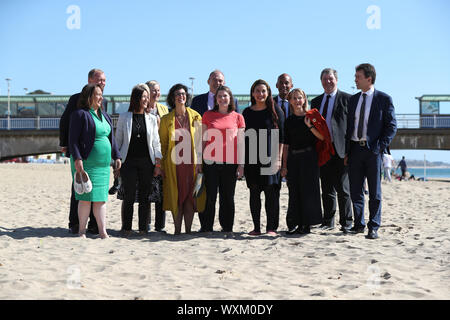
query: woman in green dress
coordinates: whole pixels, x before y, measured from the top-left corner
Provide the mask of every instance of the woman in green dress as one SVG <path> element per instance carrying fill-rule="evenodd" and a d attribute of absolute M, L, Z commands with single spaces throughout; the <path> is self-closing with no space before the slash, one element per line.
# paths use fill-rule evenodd
<path fill-rule="evenodd" d="M 72 175 L 82 175 L 86 171 L 92 183 L 92 190 L 88 191 L 83 186 L 83 192 L 75 194 L 76 199 L 79 200 L 78 210 L 79 222 L 79 237 L 85 237 L 86 230 L 86 226 L 92 204 L 94 213 L 98 226 L 101 239 L 108 238 L 106 230 L 106 203 L 108 196 L 108 190 L 110 178 L 110 168 L 111 156 L 115 161 L 115 170 L 119 170 L 121 165 L 120 154 L 116 146 L 112 128 L 112 123 L 108 114 L 102 110 L 102 88 L 97 84 L 88 84 L 82 90 L 78 104 L 78 110 L 71 115 L 69 137 L 69 145 L 71 156 L 71 165 Z"/>

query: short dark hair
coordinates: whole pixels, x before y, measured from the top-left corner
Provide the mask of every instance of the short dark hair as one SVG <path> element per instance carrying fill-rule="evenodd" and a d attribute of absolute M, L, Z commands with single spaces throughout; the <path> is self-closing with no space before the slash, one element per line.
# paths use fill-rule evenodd
<path fill-rule="evenodd" d="M 130 103 L 128 111 L 131 112 L 138 112 L 140 108 L 140 101 L 145 90 L 149 95 L 149 90 L 147 85 L 145 84 L 139 84 L 133 87 L 130 99 Z"/>
<path fill-rule="evenodd" d="M 100 85 L 98 84 L 88 84 L 83 87 L 79 99 L 77 103 L 77 108 L 80 109 L 89 110 L 90 108 L 90 99 L 92 96 L 94 92 L 96 87 L 102 89 Z M 102 105 L 100 107 L 102 110 Z"/>
<path fill-rule="evenodd" d="M 175 101 L 175 93 L 177 90 L 184 89 L 184 90 L 186 93 L 186 106 L 187 108 L 190 104 L 191 100 L 191 96 L 189 93 L 187 86 L 186 86 L 183 84 L 179 83 L 174 85 L 170 88 L 166 101 L 170 108 L 175 109 L 176 106 Z"/>
<path fill-rule="evenodd" d="M 334 69 L 330 68 L 326 68 L 324 69 L 323 69 L 320 76 L 320 80 L 322 80 L 323 75 L 326 74 L 333 74 L 336 80 L 338 80 L 337 71 Z"/>
<path fill-rule="evenodd" d="M 356 72 L 361 71 L 363 71 L 365 78 L 371 77 L 372 79 L 372 84 L 374 84 L 376 79 L 376 71 L 374 66 L 368 63 L 364 63 L 359 65 L 355 68 Z"/>
<path fill-rule="evenodd" d="M 230 97 L 230 102 L 228 106 L 227 112 L 230 113 L 236 110 L 236 108 L 233 95 L 231 90 L 229 87 L 225 86 L 219 86 L 219 87 L 216 91 L 214 98 L 214 106 L 212 110 L 214 111 L 218 111 L 219 110 L 219 106 L 217 102 L 217 95 L 219 91 L 224 91 L 228 93 Z"/>
<path fill-rule="evenodd" d="M 100 69 L 96 68 L 93 69 L 91 69 L 88 74 L 88 79 L 92 79 L 95 75 L 97 73 L 105 74 L 103 73 L 105 72 Z"/>

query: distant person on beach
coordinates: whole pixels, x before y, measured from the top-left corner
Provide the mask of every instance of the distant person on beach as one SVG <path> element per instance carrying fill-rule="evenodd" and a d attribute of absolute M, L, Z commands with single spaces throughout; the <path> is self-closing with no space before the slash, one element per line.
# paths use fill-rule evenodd
<path fill-rule="evenodd" d="M 205 179 L 206 195 L 206 206 L 204 211 L 199 216 L 201 224 L 200 232 L 212 232 L 213 230 L 217 195 L 219 192 L 219 221 L 223 232 L 232 232 L 234 223 L 235 209 L 234 197 L 237 178 L 242 177 L 244 172 L 244 158 L 239 159 L 238 148 L 241 147 L 242 156 L 244 145 L 238 145 L 238 142 L 244 142 L 244 138 L 245 122 L 243 116 L 235 111 L 234 99 L 230 88 L 224 86 L 220 86 L 215 95 L 215 104 L 213 109 L 204 113 L 202 119 L 204 136 L 206 132 L 203 155 L 203 171 Z"/>
<path fill-rule="evenodd" d="M 80 93 L 70 96 L 67 106 L 60 119 L 59 136 L 61 151 L 65 156 L 70 158 L 70 152 L 68 148 L 69 127 L 71 114 L 77 110 L 77 105 L 80 97 Z M 75 193 L 72 182 L 71 190 L 71 194 L 69 218 L 69 231 L 74 234 L 78 234 L 79 230 L 78 209 L 78 202 L 75 197 Z M 99 84 L 103 92 L 106 82 L 106 78 L 104 72 L 99 69 L 91 69 L 88 74 L 88 84 Z M 98 227 L 92 210 L 91 210 L 88 228 L 88 232 L 94 234 L 98 234 Z M 106 113 L 107 107 L 107 103 L 106 99 L 102 99 L 102 108 Z"/>
<path fill-rule="evenodd" d="M 265 207 L 267 218 L 267 222 L 266 229 L 267 235 L 273 236 L 277 235 L 277 231 L 279 224 L 279 207 L 281 179 L 280 172 L 284 130 L 284 114 L 282 110 L 274 104 L 269 84 L 265 81 L 260 79 L 254 82 L 250 90 L 251 102 L 251 106 L 245 109 L 242 114 L 245 120 L 246 133 L 251 130 L 250 135 L 247 135 L 245 141 L 245 164 L 244 171 L 246 183 L 250 191 L 250 209 L 254 226 L 253 230 L 249 232 L 249 235 L 256 236 L 261 234 L 260 220 L 261 210 L 261 192 L 265 193 Z M 273 142 L 277 144 L 272 149 L 272 135 L 278 134 L 278 140 Z M 261 145 L 267 146 L 266 150 L 260 150 Z M 267 157 L 268 162 L 262 160 Z M 271 153 L 275 151 L 276 154 Z"/>
<path fill-rule="evenodd" d="M 367 64 L 360 64 L 355 69 L 355 81 L 357 88 L 362 91 L 350 97 L 348 108 L 348 118 L 346 138 L 347 141 L 345 163 L 349 165 L 349 174 L 351 198 L 353 203 L 354 225 L 351 230 L 356 233 L 363 233 L 366 226 L 364 216 L 364 181 L 367 177 L 369 196 L 369 218 L 367 239 L 378 239 L 378 230 L 381 224 L 381 168 L 382 154 L 390 144 L 396 133 L 397 126 L 394 107 L 390 96 L 374 88 L 376 73 L 374 66 Z"/>
<path fill-rule="evenodd" d="M 406 178 L 407 166 L 405 159 L 405 157 L 403 156 L 401 161 L 398 164 L 396 170 L 400 167 L 401 171 L 401 175 L 402 179 L 404 179 Z"/>
<path fill-rule="evenodd" d="M 110 169 L 111 157 L 115 162 L 114 166 L 118 171 L 121 166 L 120 154 L 115 141 L 111 119 L 107 113 L 102 110 L 102 86 L 99 84 L 87 84 L 82 91 L 78 103 L 78 109 L 72 113 L 70 121 L 69 146 L 71 157 L 71 167 L 74 180 L 79 181 L 80 175 L 83 181 L 83 193 L 76 193 L 75 196 L 79 202 L 78 206 L 79 226 L 79 237 L 85 237 L 87 220 L 92 206 L 98 227 L 101 239 L 108 238 L 106 230 L 106 202 L 108 198 L 108 193 L 110 177 Z M 89 192 L 85 186 L 86 178 L 91 181 L 92 187 Z"/>
<path fill-rule="evenodd" d="M 309 109 L 307 97 L 303 90 L 296 88 L 291 91 L 288 96 L 291 110 L 290 115 L 285 123 L 283 162 L 281 173 L 282 177 L 287 177 L 287 183 L 289 190 L 289 201 L 291 214 L 295 225 L 293 229 L 288 230 L 287 234 L 310 234 L 310 226 L 322 223 L 322 212 L 320 195 L 319 176 L 319 168 L 318 155 L 316 149 L 316 145 L 317 139 L 324 140 L 324 137 L 316 127 L 307 114 Z"/>
<path fill-rule="evenodd" d="M 121 209 L 122 224 L 121 231 L 122 235 L 126 237 L 130 235 L 132 231 L 133 209 L 136 196 L 136 189 L 138 185 L 138 197 L 139 201 L 138 214 L 139 234 L 144 235 L 148 233 L 148 229 L 150 218 L 150 205 L 149 198 L 153 176 L 161 175 L 161 160 L 162 156 L 158 128 L 158 122 L 156 116 L 145 113 L 149 101 L 150 91 L 146 84 L 140 84 L 135 86 L 132 90 L 128 112 L 120 114 L 117 124 L 116 135 L 116 142 L 122 156 L 123 163 L 120 172 L 124 194 Z"/>
<path fill-rule="evenodd" d="M 383 155 L 383 160 L 384 176 L 384 180 L 389 180 L 387 181 L 392 182 L 391 176 L 391 172 L 394 160 L 391 154 L 385 153 Z"/>
<path fill-rule="evenodd" d="M 195 211 L 201 212 L 205 209 L 206 192 L 201 192 L 198 197 L 194 197 L 193 192 L 198 173 L 202 172 L 201 153 L 201 134 L 202 118 L 199 113 L 187 106 L 190 99 L 190 95 L 186 86 L 182 84 L 175 84 L 169 91 L 167 98 L 167 102 L 172 111 L 166 115 L 162 117 L 159 132 L 161 144 L 163 177 L 163 210 L 168 210 L 172 212 L 175 228 L 175 234 L 177 235 L 181 233 L 182 222 L 184 218 L 186 232 L 190 234 Z"/>
<path fill-rule="evenodd" d="M 292 79 L 290 75 L 286 73 L 282 73 L 277 79 L 276 88 L 277 88 L 279 93 L 274 99 L 275 104 L 284 112 L 285 118 L 286 119 L 290 114 L 290 110 L 289 106 L 288 95 L 292 88 L 293 88 L 293 84 Z"/>
<path fill-rule="evenodd" d="M 205 112 L 214 109 L 214 97 L 217 90 L 220 86 L 225 85 L 225 77 L 223 73 L 219 70 L 215 70 L 211 72 L 207 81 L 209 87 L 209 91 L 207 93 L 198 95 L 192 99 L 191 108 L 196 111 L 202 116 Z M 238 103 L 235 98 L 235 108 L 238 113 Z"/>
<path fill-rule="evenodd" d="M 348 166 L 344 165 L 345 149 L 345 137 L 347 126 L 348 102 L 351 95 L 338 89 L 338 78 L 337 71 L 331 68 L 326 68 L 321 71 L 320 78 L 324 93 L 318 96 L 311 101 L 311 107 L 317 109 L 325 119 L 331 138 L 335 153 L 327 163 L 320 167 L 320 174 L 322 195 L 323 213 L 323 221 L 321 227 L 326 230 L 335 228 L 335 215 L 338 203 L 339 207 L 339 223 L 341 226 L 340 230 L 345 233 L 349 233 L 353 222 L 348 171 Z"/>

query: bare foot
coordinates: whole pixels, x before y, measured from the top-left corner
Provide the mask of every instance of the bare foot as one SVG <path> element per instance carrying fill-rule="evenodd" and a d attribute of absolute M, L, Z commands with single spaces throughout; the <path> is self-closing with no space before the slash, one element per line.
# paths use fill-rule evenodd
<path fill-rule="evenodd" d="M 80 232 L 79 235 L 80 238 L 84 238 L 85 240 L 86 236 L 86 232 Z"/>

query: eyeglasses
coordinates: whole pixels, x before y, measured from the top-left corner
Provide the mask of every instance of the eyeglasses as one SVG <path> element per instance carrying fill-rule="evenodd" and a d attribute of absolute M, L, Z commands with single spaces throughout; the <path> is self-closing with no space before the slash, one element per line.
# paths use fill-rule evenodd
<path fill-rule="evenodd" d="M 181 96 L 186 96 L 186 93 L 184 92 L 178 92 L 174 94 L 176 95 L 174 96 L 178 96 L 176 97 Z"/>

